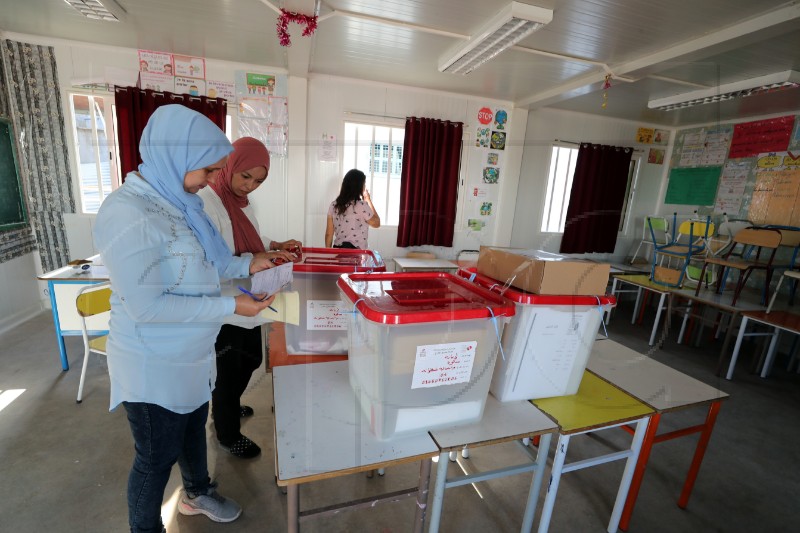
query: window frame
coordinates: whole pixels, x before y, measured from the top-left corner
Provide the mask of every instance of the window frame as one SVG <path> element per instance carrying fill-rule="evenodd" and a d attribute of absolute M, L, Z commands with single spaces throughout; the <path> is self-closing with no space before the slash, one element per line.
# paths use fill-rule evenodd
<path fill-rule="evenodd" d="M 574 152 L 574 162 L 570 159 L 567 164 L 573 168 L 568 177 L 563 196 L 562 209 L 559 215 L 559 220 L 564 219 L 563 225 L 565 225 L 566 214 L 569 204 L 569 200 L 571 196 L 571 186 L 574 175 L 574 169 L 577 158 L 578 148 L 568 143 L 559 142 L 555 142 L 550 145 L 550 151 L 546 167 L 547 169 L 547 180 L 545 185 L 545 189 L 542 201 L 542 214 L 540 218 L 539 225 L 540 233 L 547 234 L 563 235 L 564 230 L 559 222 L 559 231 L 549 231 L 544 228 L 545 222 L 545 218 L 549 219 L 552 218 L 551 212 L 551 207 L 548 207 L 548 197 L 550 201 L 552 207 L 552 195 L 549 190 L 551 189 L 551 169 L 553 162 L 554 153 L 556 149 L 567 149 Z"/>
<path fill-rule="evenodd" d="M 390 207 L 391 176 L 395 174 L 402 176 L 402 151 L 403 145 L 392 142 L 392 129 L 405 130 L 405 122 L 389 120 L 384 121 L 357 117 L 346 117 L 342 123 L 342 139 L 345 144 L 343 151 L 347 152 L 349 142 L 353 142 L 356 147 L 360 144 L 358 133 L 360 127 L 370 127 L 372 135 L 370 144 L 367 149 L 370 159 L 367 169 L 358 168 L 367 174 L 367 187 L 371 194 L 375 191 L 374 185 L 376 176 L 386 181 L 386 196 L 384 206 L 379 206 L 372 195 L 372 200 L 381 219 L 381 226 L 397 228 L 399 224 L 399 196 L 397 205 L 398 211 L 396 215 L 398 223 L 390 223 L 389 211 Z M 376 128 L 389 128 L 389 144 L 377 143 L 375 138 Z M 357 148 L 354 154 L 354 166 L 345 169 L 345 160 L 348 156 L 343 152 L 340 177 L 351 168 L 357 168 L 358 156 Z M 347 133 L 348 125 L 355 127 L 356 139 L 347 139 Z M 387 172 L 376 172 L 375 165 L 385 165 Z M 386 157 L 374 157 L 385 153 Z M 393 173 L 396 168 L 400 173 Z M 399 165 L 396 161 L 399 155 Z"/>
<path fill-rule="evenodd" d="M 72 140 L 78 189 L 78 200 L 80 207 L 80 214 L 87 215 L 94 215 L 98 212 L 86 210 L 84 195 L 83 180 L 81 176 L 81 168 L 80 149 L 74 99 L 76 96 L 88 98 L 92 107 L 96 98 L 102 99 L 103 103 L 103 115 L 106 127 L 105 139 L 109 152 L 109 170 L 111 191 L 110 189 L 109 194 L 118 188 L 121 184 L 118 144 L 117 143 L 117 125 L 113 93 L 86 92 L 77 90 L 69 90 L 68 94 L 69 110 L 72 123 Z M 95 161 L 99 199 L 98 210 L 104 199 L 102 179 L 100 152 L 100 145 L 98 141 L 97 118 L 94 112 L 90 113 L 91 121 L 93 146 Z"/>

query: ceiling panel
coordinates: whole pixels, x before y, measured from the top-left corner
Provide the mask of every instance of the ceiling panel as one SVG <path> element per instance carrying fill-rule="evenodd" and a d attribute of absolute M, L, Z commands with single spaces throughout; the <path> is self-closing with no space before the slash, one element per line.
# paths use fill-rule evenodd
<path fill-rule="evenodd" d="M 553 21 L 467 76 L 440 73 L 437 68 L 441 56 L 461 42 L 509 2 L 504 0 L 322 0 L 320 10 L 321 20 L 314 37 L 300 37 L 301 27 L 289 25 L 294 45 L 290 54 L 278 44 L 275 28 L 277 13 L 261 0 L 117 0 L 129 13 L 120 24 L 85 20 L 61 0 L 0 0 L 0 30 L 134 48 L 144 48 L 289 69 L 295 74 L 317 73 L 508 100 L 529 108 L 544 106 L 667 125 L 694 124 L 704 120 L 729 120 L 737 117 L 797 110 L 795 91 L 736 101 L 705 110 L 703 106 L 678 112 L 660 112 L 647 109 L 647 100 L 692 90 L 690 83 L 712 86 L 789 69 L 800 70 L 800 3 L 781 0 L 541 0 L 530 2 L 554 11 Z M 607 109 L 601 109 L 603 77 L 614 73 Z M 291 9 L 312 8 L 314 0 L 291 0 Z M 724 30 L 736 25 L 736 33 Z"/>

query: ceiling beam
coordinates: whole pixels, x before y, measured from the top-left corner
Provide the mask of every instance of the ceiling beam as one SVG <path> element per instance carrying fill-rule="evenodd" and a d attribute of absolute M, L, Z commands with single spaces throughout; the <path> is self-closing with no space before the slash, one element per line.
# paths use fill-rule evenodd
<path fill-rule="evenodd" d="M 781 25 L 796 19 L 800 18 L 800 3 L 792 4 L 760 15 L 712 33 L 680 43 L 622 64 L 609 67 L 614 75 L 619 76 L 646 69 L 690 55 L 696 54 L 741 37 Z M 560 101 L 566 100 L 592 91 L 604 81 L 607 71 L 598 69 L 598 71 L 580 76 L 556 87 L 523 98 L 515 103 L 518 107 L 531 108 L 541 107 Z M 787 31 L 791 28 L 787 24 Z"/>

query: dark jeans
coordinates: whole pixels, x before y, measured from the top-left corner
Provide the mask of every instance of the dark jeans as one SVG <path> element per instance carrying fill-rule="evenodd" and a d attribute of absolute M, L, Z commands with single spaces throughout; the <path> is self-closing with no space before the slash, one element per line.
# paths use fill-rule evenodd
<path fill-rule="evenodd" d="M 215 343 L 217 374 L 215 389 L 212 393 L 212 412 L 217 438 L 222 445 L 231 445 L 241 437 L 240 428 L 240 399 L 246 388 L 254 371 L 262 364 L 262 340 L 260 327 L 249 329 L 227 324 L 222 327 Z"/>
<path fill-rule="evenodd" d="M 205 424 L 208 416 L 208 402 L 189 414 L 179 414 L 154 404 L 123 402 L 132 432 L 136 453 L 128 482 L 129 523 L 132 533 L 161 533 L 163 526 L 160 513 L 165 490 L 173 465 L 177 462 L 180 468 L 184 487 L 189 495 L 205 494 L 211 484 L 207 468 L 207 454 Z"/>
<path fill-rule="evenodd" d="M 334 245 L 333 248 L 356 249 L 356 248 L 357 247 L 350 242 L 348 241 L 343 241 L 342 244 L 338 245 Z"/>

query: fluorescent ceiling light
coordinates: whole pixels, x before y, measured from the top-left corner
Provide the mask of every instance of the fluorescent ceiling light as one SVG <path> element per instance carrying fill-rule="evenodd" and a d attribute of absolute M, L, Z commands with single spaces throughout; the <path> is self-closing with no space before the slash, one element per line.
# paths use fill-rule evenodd
<path fill-rule="evenodd" d="M 512 2 L 478 30 L 467 42 L 461 44 L 443 57 L 438 67 L 438 71 L 464 75 L 467 74 L 515 44 L 534 31 L 552 20 L 553 10 L 516 2 Z"/>
<path fill-rule="evenodd" d="M 699 105 L 729 100 L 736 98 L 800 87 L 800 73 L 790 70 L 782 72 L 726 84 L 711 88 L 698 90 L 663 98 L 648 101 L 648 108 L 665 111 L 669 111 Z"/>
<path fill-rule="evenodd" d="M 69 5 L 78 11 L 80 14 L 89 19 L 115 22 L 120 20 L 126 13 L 124 9 L 113 0 L 63 0 Z"/>

